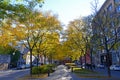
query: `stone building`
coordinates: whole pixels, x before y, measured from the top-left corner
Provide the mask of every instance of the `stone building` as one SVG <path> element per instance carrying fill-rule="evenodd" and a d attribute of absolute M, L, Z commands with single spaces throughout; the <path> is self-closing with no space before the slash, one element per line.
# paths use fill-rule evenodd
<path fill-rule="evenodd" d="M 11 55 L 0 55 L 0 70 L 5 70 L 9 68 L 11 59 L 10 56 Z"/>
<path fill-rule="evenodd" d="M 104 64 L 106 61 L 107 51 L 105 49 L 105 44 L 104 46 L 105 40 L 106 37 L 106 42 L 107 40 L 106 44 L 112 45 L 115 40 L 115 39 L 117 35 L 117 41 L 119 45 L 120 43 L 120 38 L 119 40 L 120 36 L 120 0 L 106 0 L 100 9 L 97 13 L 94 19 L 94 22 L 96 18 L 99 21 L 95 21 L 97 22 L 92 24 L 93 31 L 93 35 L 96 34 L 102 35 L 106 36 L 103 40 L 101 37 L 100 42 L 103 47 L 100 48 L 102 49 L 97 50 L 96 53 L 96 57 L 97 57 L 95 61 L 98 61 L 95 63 Z M 118 45 L 116 49 L 112 48 L 109 53 L 110 53 L 110 58 L 111 58 L 110 60 L 112 64 L 115 64 L 120 65 L 120 46 Z M 101 29 L 103 29 L 104 33 L 103 33 L 99 31 L 100 29 L 99 27 L 103 27 Z M 108 35 L 105 35 L 106 34 Z"/>

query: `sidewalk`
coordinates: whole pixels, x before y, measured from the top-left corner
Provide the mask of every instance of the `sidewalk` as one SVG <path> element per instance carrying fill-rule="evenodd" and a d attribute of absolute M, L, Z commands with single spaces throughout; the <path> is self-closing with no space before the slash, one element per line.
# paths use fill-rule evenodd
<path fill-rule="evenodd" d="M 11 72 L 13 70 L 0 70 L 0 74 L 1 73 Z"/>
<path fill-rule="evenodd" d="M 10 74 L 10 73 L 14 71 L 12 70 L 0 70 L 0 77 L 3 76 Z"/>
<path fill-rule="evenodd" d="M 69 70 L 65 67 L 67 66 L 61 65 L 57 67 L 55 72 L 51 74 L 50 75 L 50 76 L 43 80 L 72 80 L 72 78 L 70 74 L 70 70 Z"/>

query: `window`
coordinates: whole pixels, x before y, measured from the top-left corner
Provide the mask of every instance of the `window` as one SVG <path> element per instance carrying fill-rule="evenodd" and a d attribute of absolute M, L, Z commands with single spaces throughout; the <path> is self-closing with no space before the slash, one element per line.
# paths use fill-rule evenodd
<path fill-rule="evenodd" d="M 112 4 L 110 4 L 107 9 L 108 11 L 112 11 Z"/>
<path fill-rule="evenodd" d="M 120 0 L 114 0 L 115 4 L 116 3 L 120 2 Z"/>
<path fill-rule="evenodd" d="M 120 6 L 119 4 L 116 8 L 116 12 L 120 12 Z"/>
<path fill-rule="evenodd" d="M 114 28 L 115 24 L 112 20 L 111 25 L 112 28 L 113 26 Z"/>
<path fill-rule="evenodd" d="M 115 35 L 116 31 L 113 29 L 111 29 L 113 35 Z"/>
<path fill-rule="evenodd" d="M 117 32 L 120 37 L 120 27 L 118 27 Z"/>

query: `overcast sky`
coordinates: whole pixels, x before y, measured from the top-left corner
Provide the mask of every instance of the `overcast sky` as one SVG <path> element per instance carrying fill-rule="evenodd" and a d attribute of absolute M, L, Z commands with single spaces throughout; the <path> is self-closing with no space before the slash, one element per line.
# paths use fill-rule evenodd
<path fill-rule="evenodd" d="M 52 13 L 58 14 L 58 18 L 63 24 L 67 25 L 69 22 L 70 21 L 71 21 L 81 16 L 86 16 L 92 13 L 91 6 L 92 5 L 90 3 L 95 0 L 45 0 L 45 4 L 43 5 L 42 9 L 46 11 L 52 11 Z M 105 0 L 99 0 L 99 4 L 102 5 Z"/>

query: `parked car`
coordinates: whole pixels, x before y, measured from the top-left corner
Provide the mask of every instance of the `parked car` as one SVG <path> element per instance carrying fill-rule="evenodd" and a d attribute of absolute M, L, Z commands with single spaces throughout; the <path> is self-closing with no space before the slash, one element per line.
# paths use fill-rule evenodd
<path fill-rule="evenodd" d="M 26 68 L 30 68 L 30 64 L 26 64 L 25 67 Z"/>
<path fill-rule="evenodd" d="M 102 64 L 98 64 L 97 67 L 100 68 L 104 69 L 106 67 Z"/>
<path fill-rule="evenodd" d="M 110 70 L 120 70 L 120 66 L 118 65 L 111 65 L 110 68 Z"/>
<path fill-rule="evenodd" d="M 84 67 L 86 66 L 84 62 L 82 65 L 82 68 L 86 68 Z"/>
<path fill-rule="evenodd" d="M 23 64 L 18 66 L 17 65 L 17 69 L 25 69 L 25 65 Z"/>

